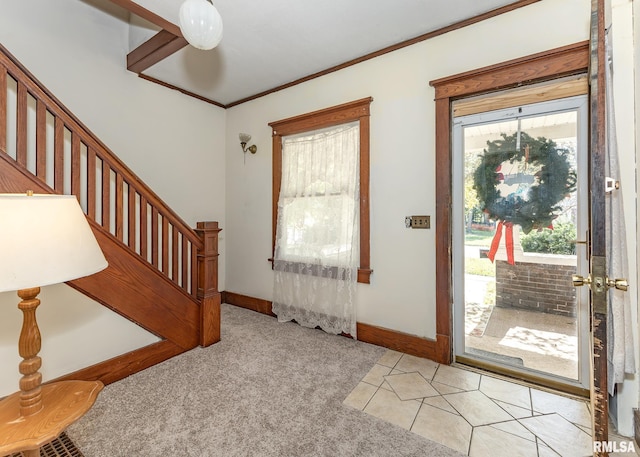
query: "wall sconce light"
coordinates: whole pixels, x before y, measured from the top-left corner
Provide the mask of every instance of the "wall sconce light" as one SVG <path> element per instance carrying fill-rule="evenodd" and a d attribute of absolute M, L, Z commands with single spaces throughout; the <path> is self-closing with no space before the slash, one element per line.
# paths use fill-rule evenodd
<path fill-rule="evenodd" d="M 209 50 L 214 48 L 220 43 L 223 33 L 223 25 L 221 16 L 213 4 L 212 0 L 186 0 L 181 6 L 179 12 L 179 19 L 180 29 L 184 37 L 190 45 L 198 49 L 205 50 Z"/>
<path fill-rule="evenodd" d="M 248 151 L 254 155 L 257 151 L 257 147 L 254 143 L 254 145 L 246 146 L 249 141 L 250 141 L 251 137 L 251 135 L 244 133 L 240 133 L 239 136 L 241 146 L 244 153 Z"/>

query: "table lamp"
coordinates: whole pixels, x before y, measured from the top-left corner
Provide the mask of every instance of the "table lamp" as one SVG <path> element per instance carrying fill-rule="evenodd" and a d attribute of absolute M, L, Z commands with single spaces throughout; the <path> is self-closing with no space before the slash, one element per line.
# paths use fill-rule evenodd
<path fill-rule="evenodd" d="M 107 267 L 107 262 L 74 195 L 35 195 L 28 191 L 27 194 L 0 194 L 0 292 L 15 291 L 22 300 L 17 306 L 23 313 L 23 323 L 18 344 L 20 357 L 19 372 L 23 375 L 19 383 L 20 391 L 0 401 L 0 456 L 22 451 L 25 456 L 39 456 L 39 447 L 54 439 L 68 426 L 84 414 L 93 404 L 103 384 L 98 381 L 65 381 L 42 385 L 41 360 L 38 356 L 41 346 L 41 338 L 36 319 L 36 309 L 41 302 L 37 297 L 42 286 L 60 283 L 93 274 Z"/>

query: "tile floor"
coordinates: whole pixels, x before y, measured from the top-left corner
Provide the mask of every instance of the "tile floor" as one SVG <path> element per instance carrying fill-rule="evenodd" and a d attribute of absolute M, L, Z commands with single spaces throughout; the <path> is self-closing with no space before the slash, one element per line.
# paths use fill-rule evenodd
<path fill-rule="evenodd" d="M 591 418 L 587 401 L 553 393 L 459 367 L 440 365 L 432 361 L 389 350 L 378 361 L 344 401 L 345 404 L 392 423 L 472 457 L 580 457 L 592 455 Z M 609 438 L 626 441 L 630 439 L 613 436 Z"/>

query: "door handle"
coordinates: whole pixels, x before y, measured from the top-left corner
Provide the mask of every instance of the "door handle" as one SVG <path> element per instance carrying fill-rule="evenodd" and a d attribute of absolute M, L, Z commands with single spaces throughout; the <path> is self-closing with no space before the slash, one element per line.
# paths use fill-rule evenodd
<path fill-rule="evenodd" d="M 572 274 L 572 282 L 574 287 L 580 287 L 586 285 L 590 287 L 592 280 L 590 275 L 586 277 L 585 277 L 581 275 L 574 274 L 573 276 Z"/>
<path fill-rule="evenodd" d="M 572 280 L 574 287 L 578 287 L 586 285 L 594 292 L 599 293 L 604 292 L 607 288 L 607 283 L 606 278 L 598 277 L 593 278 L 590 273 L 586 278 L 581 275 L 572 275 Z"/>
<path fill-rule="evenodd" d="M 614 288 L 619 290 L 626 291 L 628 290 L 628 281 L 625 279 L 611 279 L 607 278 L 607 284 L 608 288 Z"/>
<path fill-rule="evenodd" d="M 580 287 L 586 285 L 591 288 L 592 284 L 594 284 L 597 290 L 602 290 L 603 287 L 607 289 L 612 288 L 624 291 L 628 291 L 628 281 L 625 279 L 611 279 L 607 277 L 603 282 L 599 277 L 594 281 L 590 275 L 586 277 L 581 275 L 574 274 L 572 277 L 572 282 L 574 287 Z"/>

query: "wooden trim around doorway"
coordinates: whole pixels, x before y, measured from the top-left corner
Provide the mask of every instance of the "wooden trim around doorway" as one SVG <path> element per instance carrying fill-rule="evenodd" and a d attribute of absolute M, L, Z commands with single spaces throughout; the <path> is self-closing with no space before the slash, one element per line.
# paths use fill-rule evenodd
<path fill-rule="evenodd" d="M 436 163 L 438 167 L 436 175 L 436 253 L 436 315 L 437 351 L 443 358 L 442 363 L 451 363 L 453 355 L 453 330 L 452 309 L 453 305 L 452 276 L 452 221 L 451 216 L 452 186 L 451 115 L 451 105 L 453 101 L 464 98 L 583 73 L 587 72 L 589 64 L 589 41 L 583 41 L 578 43 L 439 79 L 429 82 L 435 89 L 436 128 Z"/>

